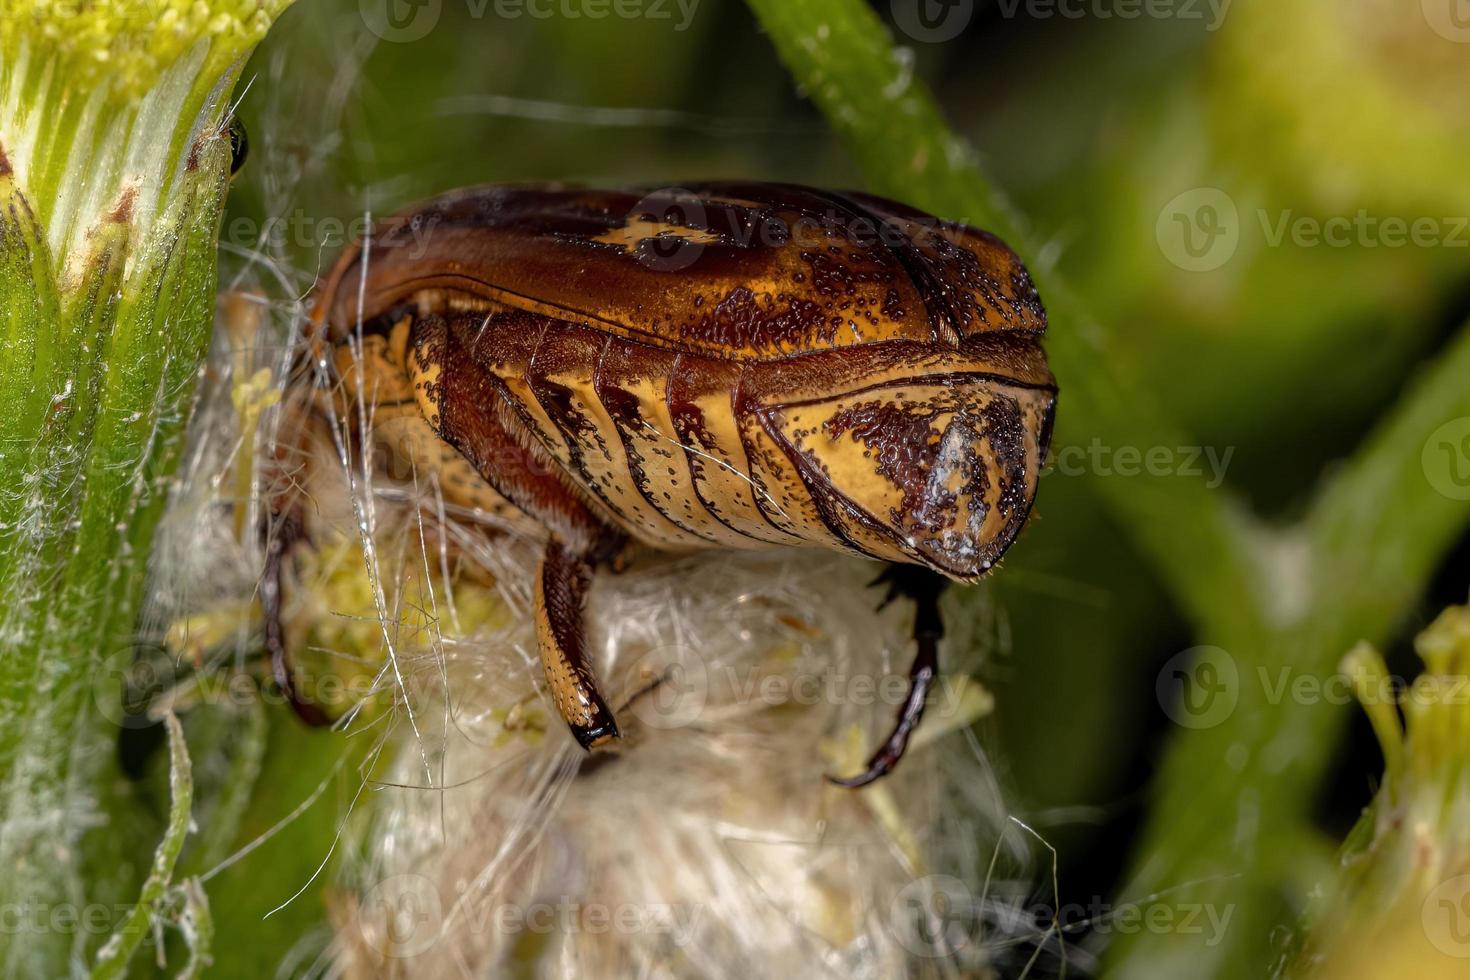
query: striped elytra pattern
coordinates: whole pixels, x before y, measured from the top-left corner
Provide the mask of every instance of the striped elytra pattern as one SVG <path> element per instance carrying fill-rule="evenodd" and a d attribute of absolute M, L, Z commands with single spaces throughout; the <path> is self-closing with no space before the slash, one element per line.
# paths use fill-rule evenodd
<path fill-rule="evenodd" d="M 1023 265 L 997 238 L 875 198 L 780 185 L 713 184 L 647 193 L 491 186 L 445 195 L 385 223 L 345 254 L 323 284 L 314 318 L 319 343 L 331 351 L 342 396 L 375 401 L 375 439 L 388 437 L 416 468 L 436 473 L 447 498 L 546 544 L 537 586 L 538 638 L 552 696 L 583 746 L 601 745 L 619 734 L 585 659 L 581 612 L 591 574 L 630 541 L 663 550 L 813 546 L 920 567 L 935 577 L 972 582 L 994 566 L 1028 519 L 1050 435 L 1056 388 L 1040 345 L 1046 316 Z M 891 769 L 922 707 L 911 706 L 857 785 Z M 921 610 L 920 661 L 938 639 L 938 621 Z M 915 691 L 928 684 L 916 665 Z"/>

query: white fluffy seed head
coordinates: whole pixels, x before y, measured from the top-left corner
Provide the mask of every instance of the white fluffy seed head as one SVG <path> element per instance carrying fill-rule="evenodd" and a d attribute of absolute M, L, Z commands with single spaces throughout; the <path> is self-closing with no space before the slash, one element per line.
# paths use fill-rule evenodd
<path fill-rule="evenodd" d="M 836 789 L 823 777 L 856 773 L 888 730 L 906 693 L 912 609 L 902 601 L 877 611 L 876 566 L 835 555 L 798 551 L 646 557 L 595 582 L 586 623 L 602 685 L 626 736 L 618 750 L 589 757 L 576 747 L 543 691 L 529 603 L 537 549 L 445 507 L 430 473 L 392 482 L 363 465 L 361 420 L 374 417 L 368 404 L 350 418 L 332 416 L 311 440 L 297 439 L 290 405 L 264 407 L 247 433 L 228 390 L 270 366 L 276 386 L 290 376 L 299 311 L 278 303 L 242 359 L 238 325 L 217 344 L 210 367 L 222 384 L 205 386 L 181 486 L 161 535 L 151 610 L 158 627 L 239 604 L 254 594 L 264 552 L 255 533 L 284 485 L 305 486 L 314 549 L 288 581 L 288 638 L 320 649 L 313 662 L 357 664 L 372 693 L 342 726 L 349 733 L 388 733 L 365 817 L 351 823 L 340 880 L 331 891 L 332 955 L 345 976 L 500 976 L 531 963 L 540 977 L 679 977 L 973 975 L 993 964 L 1029 887 L 1005 884 L 1022 862 L 1022 834 L 1007 818 L 970 724 L 990 709 L 989 695 L 966 676 L 993 635 L 994 612 L 982 587 L 951 598 L 943 674 L 908 756 L 893 775 L 862 791 Z"/>

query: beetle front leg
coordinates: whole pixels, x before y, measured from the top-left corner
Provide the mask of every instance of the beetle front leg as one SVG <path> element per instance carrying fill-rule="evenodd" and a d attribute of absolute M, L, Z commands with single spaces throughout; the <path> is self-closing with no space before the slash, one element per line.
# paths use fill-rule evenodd
<path fill-rule="evenodd" d="M 893 730 L 880 748 L 869 760 L 863 772 L 852 778 L 827 777 L 833 784 L 847 788 L 858 788 L 868 785 L 891 771 L 902 758 L 912 734 L 922 717 L 929 691 L 938 675 L 938 645 L 944 634 L 943 622 L 939 609 L 939 599 L 948 584 L 947 580 L 926 569 L 909 565 L 891 565 L 873 584 L 888 584 L 889 591 L 878 607 L 882 609 L 900 595 L 911 598 L 916 607 L 913 635 L 918 649 L 910 668 L 910 691 L 900 710 Z"/>
<path fill-rule="evenodd" d="M 571 551 L 561 542 L 553 538 L 547 545 L 535 579 L 534 602 L 538 648 L 548 685 L 557 709 L 580 745 L 589 751 L 619 738 L 619 731 L 612 713 L 598 690 L 594 674 L 586 659 L 584 613 L 593 567 L 592 560 Z"/>
<path fill-rule="evenodd" d="M 259 588 L 264 624 L 264 640 L 275 682 L 299 719 L 311 727 L 331 727 L 333 720 L 322 707 L 307 699 L 297 687 L 287 648 L 283 618 L 284 561 L 304 535 L 299 517 L 287 514 L 277 521 L 273 530 L 267 530 L 266 559 Z"/>

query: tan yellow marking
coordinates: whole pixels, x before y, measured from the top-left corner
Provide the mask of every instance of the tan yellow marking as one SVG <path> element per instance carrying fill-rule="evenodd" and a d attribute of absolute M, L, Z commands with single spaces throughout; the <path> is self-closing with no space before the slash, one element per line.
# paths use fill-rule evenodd
<path fill-rule="evenodd" d="M 796 451 L 839 493 L 886 531 L 877 531 L 844 506 L 833 506 L 831 515 L 842 532 L 870 556 L 891 560 L 911 560 L 923 539 L 946 538 L 972 540 L 976 548 L 998 539 L 1016 515 L 1001 507 L 1010 475 L 997 463 L 1011 447 L 994 444 L 1000 433 L 981 422 L 1000 397 L 1022 414 L 1024 482 L 1031 486 L 1039 473 L 1040 453 L 1036 439 L 1050 395 L 1043 391 L 994 385 L 984 380 L 961 385 L 932 385 L 921 381 L 775 410 L 770 416 Z M 881 473 L 875 454 L 851 430 L 833 431 L 828 424 L 845 414 L 875 404 L 914 411 L 927 420 L 930 441 L 926 447 L 912 447 L 926 481 L 943 477 L 942 486 L 930 485 L 923 495 L 926 504 L 940 489 L 952 496 L 948 526 L 935 529 L 932 517 L 909 511 L 905 494 L 913 491 Z M 972 487 L 983 486 L 983 499 L 972 500 Z M 984 515 L 978 526 L 971 523 L 971 514 Z"/>
<path fill-rule="evenodd" d="M 489 312 L 506 309 L 505 305 L 489 298 L 472 295 L 463 291 L 446 289 L 424 289 L 414 294 L 412 300 L 421 313 Z"/>
<path fill-rule="evenodd" d="M 634 220 L 620 227 L 611 229 L 589 240 L 599 243 L 622 246 L 625 252 L 634 253 L 642 241 L 651 238 L 677 238 L 697 244 L 720 244 L 724 239 L 719 234 L 706 230 L 647 220 Z"/>
<path fill-rule="evenodd" d="M 332 353 L 341 384 L 338 412 L 356 423 L 358 396 L 364 400 L 372 428 L 372 442 L 379 459 L 379 468 L 392 479 L 406 483 L 437 481 L 447 505 L 484 515 L 524 533 L 536 534 L 540 527 L 487 483 L 462 455 L 437 435 L 438 406 L 428 394 L 441 369 L 438 364 L 422 364 L 417 357 L 410 358 L 411 318 L 405 317 L 393 326 L 386 336 L 374 334 L 364 336 L 360 357 L 347 343 L 337 346 Z"/>
<path fill-rule="evenodd" d="M 837 537 L 827 525 L 800 474 L 784 450 L 765 430 L 754 412 L 742 419 L 742 430 L 750 455 L 749 476 L 754 480 L 767 511 L 773 519 L 808 543 L 853 554 L 862 554 Z"/>
<path fill-rule="evenodd" d="M 680 439 L 694 458 L 693 472 L 700 497 L 725 523 L 756 540 L 774 544 L 791 545 L 804 539 L 788 515 L 781 514 L 778 503 L 767 501 L 768 520 L 756 499 L 767 492 L 751 478 L 747 457 L 733 413 L 729 390 L 719 390 L 691 396 L 690 403 L 699 410 L 702 425 L 700 431 L 681 434 Z"/>
<path fill-rule="evenodd" d="M 425 360 L 416 349 L 410 359 L 410 375 L 413 385 L 413 393 L 422 414 L 431 428 L 437 431 L 441 429 L 441 411 L 438 382 L 442 372 L 442 365 L 437 362 Z"/>
<path fill-rule="evenodd" d="M 688 454 L 676 436 L 667 403 L 668 377 L 616 378 L 617 386 L 635 397 L 638 404 L 638 420 L 629 426 L 618 425 L 619 431 L 638 455 L 647 485 L 647 495 L 658 509 L 678 524 L 699 532 L 721 546 L 744 549 L 764 547 L 764 543 L 729 527 L 710 513 L 696 492 Z M 720 466 L 716 460 L 701 460 L 705 466 Z"/>
<path fill-rule="evenodd" d="M 592 727 L 599 721 L 595 707 L 581 696 L 581 684 L 566 655 L 558 642 L 548 614 L 543 576 L 539 571 L 535 577 L 534 604 L 538 648 L 551 696 L 560 716 L 570 724 L 586 728 Z"/>
<path fill-rule="evenodd" d="M 337 375 L 340 379 L 344 413 L 357 413 L 357 398 L 361 398 L 370 411 L 374 405 L 404 401 L 413 398 L 412 384 L 404 368 L 403 351 L 409 330 L 408 320 L 395 326 L 388 337 L 377 334 L 365 335 L 360 353 L 353 344 L 343 343 L 333 349 L 333 360 Z"/>
<path fill-rule="evenodd" d="M 588 437 L 579 440 L 581 460 L 602 495 L 619 508 L 629 520 L 617 522 L 641 541 L 664 548 L 701 548 L 709 546 L 709 541 L 681 528 L 649 503 L 637 486 L 629 470 L 626 450 L 615 425 L 595 391 L 592 379 L 583 370 L 574 369 L 563 373 L 549 373 L 547 379 L 568 389 L 574 401 L 574 408 L 588 420 L 599 438 Z"/>

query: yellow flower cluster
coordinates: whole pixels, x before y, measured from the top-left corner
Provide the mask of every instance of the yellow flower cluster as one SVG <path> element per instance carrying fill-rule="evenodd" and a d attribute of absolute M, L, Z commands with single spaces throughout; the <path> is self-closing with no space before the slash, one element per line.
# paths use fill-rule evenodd
<path fill-rule="evenodd" d="M 45 48 L 58 54 L 69 72 L 92 76 L 86 82 L 106 75 L 125 97 L 141 95 L 155 83 L 163 71 L 200 43 L 208 43 L 211 59 L 230 60 L 247 51 L 263 37 L 270 24 L 292 0 L 6 0 L 0 8 L 0 51 L 9 56 L 27 42 L 43 41 Z"/>

